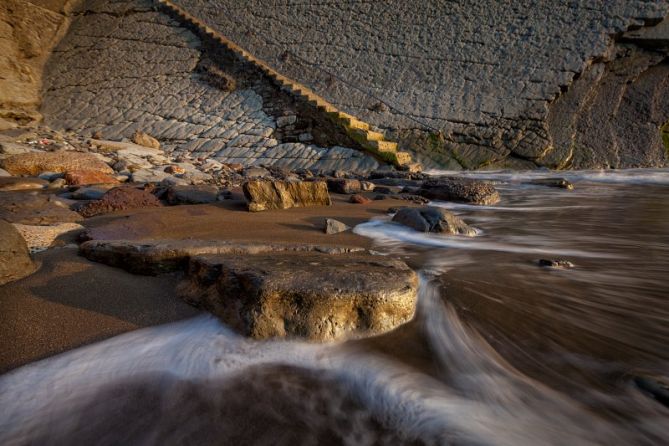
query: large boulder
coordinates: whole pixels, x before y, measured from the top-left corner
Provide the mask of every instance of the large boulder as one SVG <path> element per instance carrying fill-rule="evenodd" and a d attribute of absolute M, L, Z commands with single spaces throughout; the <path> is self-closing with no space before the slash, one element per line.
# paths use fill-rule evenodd
<path fill-rule="evenodd" d="M 248 207 L 249 211 L 255 212 L 273 209 L 286 209 L 294 207 L 303 207 L 324 205 L 329 206 L 331 203 L 326 182 L 320 181 L 309 182 L 305 181 L 297 182 L 276 181 L 264 180 L 251 180 L 244 183 L 243 188 L 244 194 L 248 202 Z"/>
<path fill-rule="evenodd" d="M 404 262 L 365 254 L 349 255 L 332 255 L 308 252 L 304 253 L 281 253 L 227 256 L 198 256 L 191 259 L 186 278 L 179 287 L 179 295 L 187 301 L 206 309 L 243 334 L 255 338 L 297 337 L 315 341 L 326 341 L 371 335 L 386 332 L 410 320 L 414 315 L 418 283 L 417 276 Z"/>
<path fill-rule="evenodd" d="M 118 240 L 90 240 L 80 244 L 80 253 L 90 260 L 121 268 L 136 274 L 153 275 L 185 269 L 190 258 L 199 255 L 235 255 L 280 252 L 316 252 L 330 254 L 341 254 L 363 252 L 364 248 L 347 246 L 325 246 L 305 244 L 263 243 L 245 243 L 214 240 L 154 240 L 150 241 Z"/>
<path fill-rule="evenodd" d="M 425 181 L 417 193 L 426 198 L 433 200 L 461 202 L 482 205 L 491 205 L 500 201 L 500 195 L 491 183 L 465 178 L 461 178 L 451 177 Z"/>
<path fill-rule="evenodd" d="M 35 266 L 30 258 L 28 249 L 25 241 L 21 235 L 13 225 L 4 220 L 0 219 L 0 285 L 16 280 L 31 274 L 35 270 Z"/>
<path fill-rule="evenodd" d="M 392 221 L 412 228 L 421 232 L 432 232 L 471 236 L 476 235 L 476 231 L 468 225 L 460 218 L 445 209 L 434 207 L 424 207 L 420 208 L 400 208 L 393 217 Z"/>
<path fill-rule="evenodd" d="M 90 217 L 122 210 L 161 206 L 160 201 L 149 191 L 132 187 L 118 187 L 110 190 L 104 194 L 100 200 L 94 201 L 86 204 L 78 208 L 78 212 L 85 217 Z"/>
<path fill-rule="evenodd" d="M 55 196 L 42 193 L 32 192 L 2 192 L 0 195 L 0 218 L 13 223 L 19 223 L 29 225 L 46 225 L 75 222 L 82 219 L 81 215 L 69 209 L 69 204 L 65 201 Z"/>
<path fill-rule="evenodd" d="M 58 152 L 32 152 L 12 155 L 0 160 L 0 165 L 6 170 L 14 175 L 27 175 L 36 176 L 43 172 L 63 172 L 77 170 L 95 171 L 105 174 L 112 174 L 115 172 L 106 163 L 93 154 L 80 152 L 64 151 Z"/>

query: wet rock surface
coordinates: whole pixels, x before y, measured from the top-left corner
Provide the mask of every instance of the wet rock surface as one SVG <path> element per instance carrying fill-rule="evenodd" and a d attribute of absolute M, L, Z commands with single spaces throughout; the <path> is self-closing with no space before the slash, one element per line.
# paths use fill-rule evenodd
<path fill-rule="evenodd" d="M 475 229 L 466 224 L 463 220 L 451 212 L 441 208 L 433 207 L 424 207 L 420 208 L 400 208 L 393 217 L 392 221 L 412 228 L 421 232 L 431 232 L 458 235 L 472 236 L 476 235 Z"/>
<path fill-rule="evenodd" d="M 168 187 L 166 196 L 168 203 L 172 205 L 183 204 L 199 204 L 212 203 L 217 201 L 219 193 L 219 189 L 215 186 L 208 185 L 190 186 L 177 186 Z"/>
<path fill-rule="evenodd" d="M 286 209 L 294 207 L 319 206 L 329 206 L 331 203 L 326 182 L 321 181 L 305 182 L 307 181 L 295 182 L 276 181 L 262 180 L 254 180 L 244 183 L 243 188 L 244 194 L 248 202 L 248 209 L 252 212 L 256 212 L 273 209 Z"/>
<path fill-rule="evenodd" d="M 8 176 L 6 177 L 0 177 L 0 191 L 9 191 L 32 190 L 38 190 L 42 189 L 50 183 L 45 180 L 39 178 L 35 178 L 15 177 Z"/>
<path fill-rule="evenodd" d="M 423 183 L 421 187 L 418 191 L 419 195 L 432 200 L 449 201 L 469 203 L 481 205 L 491 205 L 499 202 L 500 198 L 499 194 L 492 184 L 486 182 L 463 178 L 442 178 L 435 180 L 429 180 Z"/>
<path fill-rule="evenodd" d="M 35 266 L 30 258 L 28 248 L 24 239 L 14 226 L 0 218 L 0 285 L 19 279 L 31 274 L 35 271 Z"/>
<path fill-rule="evenodd" d="M 411 319 L 415 311 L 417 275 L 402 262 L 368 255 L 348 255 L 344 256 L 310 253 L 268 255 L 212 256 L 199 256 L 191 259 L 188 270 L 188 277 L 179 287 L 179 295 L 189 302 L 205 308 L 242 333 L 253 338 L 297 337 L 315 341 L 326 341 L 371 335 L 386 332 Z"/>
<path fill-rule="evenodd" d="M 574 190 L 574 185 L 566 179 L 562 178 L 545 178 L 541 179 L 535 179 L 527 183 L 529 184 L 549 187 L 560 188 L 570 190 Z"/>

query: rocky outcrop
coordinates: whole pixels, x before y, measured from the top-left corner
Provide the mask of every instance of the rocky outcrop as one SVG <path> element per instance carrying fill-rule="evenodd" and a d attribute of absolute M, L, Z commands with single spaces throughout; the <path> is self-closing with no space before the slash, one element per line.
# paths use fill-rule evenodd
<path fill-rule="evenodd" d="M 455 169 L 490 167 L 532 168 L 538 165 L 552 167 L 625 167 L 667 164 L 667 155 L 660 149 L 658 129 L 669 117 L 662 99 L 669 93 L 666 78 L 666 36 L 659 32 L 638 36 L 623 33 L 629 29 L 651 27 L 668 15 L 669 5 L 665 0 L 619 0 L 573 3 L 525 0 L 509 5 L 502 2 L 473 2 L 461 0 L 448 3 L 448 8 L 438 2 L 361 2 L 357 1 L 282 3 L 259 0 L 247 1 L 242 9 L 235 0 L 177 0 L 177 3 L 280 72 L 304 84 L 344 111 L 391 132 L 400 138 L 400 148 L 412 150 L 424 164 Z"/>
<path fill-rule="evenodd" d="M 52 49 L 67 28 L 69 21 L 69 12 L 76 0 L 53 0 L 47 1 L 31 0 L 3 0 L 0 4 L 0 130 L 33 123 L 41 119 L 38 109 L 40 104 L 40 92 L 42 76 L 42 69 Z"/>
<path fill-rule="evenodd" d="M 393 217 L 392 221 L 404 225 L 421 232 L 431 232 L 458 235 L 472 236 L 476 235 L 476 231 L 453 213 L 441 208 L 433 207 L 424 207 L 420 208 L 400 208 Z"/>
<path fill-rule="evenodd" d="M 255 212 L 274 209 L 286 209 L 294 207 L 323 206 L 329 206 L 331 203 L 326 182 L 322 181 L 315 181 L 311 182 L 303 181 L 297 181 L 293 182 L 285 181 L 254 180 L 244 183 L 243 188 L 244 194 L 248 202 L 248 211 Z"/>
<path fill-rule="evenodd" d="M 465 178 L 450 177 L 452 178 L 441 178 L 424 182 L 421 187 L 417 192 L 420 196 L 433 200 L 461 202 L 482 205 L 491 205 L 500 201 L 500 195 L 491 183 Z"/>
<path fill-rule="evenodd" d="M 12 224 L 0 219 L 0 285 L 16 280 L 31 274 L 35 271 L 35 266 L 30 258 L 27 246 L 25 241 L 21 235 Z"/>
<path fill-rule="evenodd" d="M 211 42 L 203 40 L 167 14 L 157 11 L 155 2 L 148 0 L 86 0 L 76 11 L 77 15 L 68 33 L 55 50 L 45 70 L 43 112 L 47 124 L 55 129 L 72 129 L 88 137 L 98 133 L 106 139 L 119 140 L 132 137 L 138 129 L 158 140 L 165 153 L 175 157 L 208 158 L 225 163 L 241 163 L 246 166 L 263 164 L 294 168 L 334 169 L 342 168 L 364 172 L 378 168 L 379 164 L 374 158 L 354 149 L 355 142 L 337 130 L 328 119 L 295 100 L 255 70 Z M 234 78 L 236 89 L 219 81 L 222 76 Z"/>
<path fill-rule="evenodd" d="M 0 195 L 0 219 L 4 219 L 13 223 L 19 223 L 29 225 L 48 225 L 62 223 L 70 223 L 78 221 L 82 219 L 81 215 L 70 210 L 68 204 L 54 195 L 34 192 L 2 192 Z"/>
<path fill-rule="evenodd" d="M 179 287 L 179 294 L 186 300 L 208 310 L 245 335 L 255 338 L 298 337 L 316 341 L 326 341 L 371 335 L 386 332 L 411 319 L 414 315 L 417 291 L 417 275 L 402 262 L 366 255 L 333 256 L 315 253 L 274 254 L 270 255 L 200 256 L 191 259 L 187 278 Z"/>

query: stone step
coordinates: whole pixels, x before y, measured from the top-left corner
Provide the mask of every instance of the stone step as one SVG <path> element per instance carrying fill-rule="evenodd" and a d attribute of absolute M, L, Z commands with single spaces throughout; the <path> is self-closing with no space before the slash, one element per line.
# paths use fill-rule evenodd
<path fill-rule="evenodd" d="M 369 141 L 366 146 L 369 147 L 373 150 L 379 153 L 386 153 L 391 152 L 393 153 L 397 151 L 397 143 L 389 141 L 382 140 L 380 141 Z"/>

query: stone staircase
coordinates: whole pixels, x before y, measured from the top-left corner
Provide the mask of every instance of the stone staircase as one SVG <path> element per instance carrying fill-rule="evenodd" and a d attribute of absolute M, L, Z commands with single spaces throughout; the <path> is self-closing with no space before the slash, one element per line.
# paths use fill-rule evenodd
<path fill-rule="evenodd" d="M 200 32 L 212 38 L 226 47 L 242 59 L 256 66 L 279 86 L 299 99 L 307 102 L 325 114 L 333 121 L 344 129 L 346 133 L 364 149 L 379 159 L 403 169 L 410 169 L 417 168 L 417 164 L 412 162 L 411 155 L 407 152 L 398 151 L 397 143 L 386 140 L 383 134 L 370 129 L 370 125 L 340 110 L 305 86 L 282 75 L 267 64 L 225 37 L 200 20 L 169 0 L 156 0 L 158 4 L 169 9 L 184 22 L 189 23 L 198 28 Z"/>

